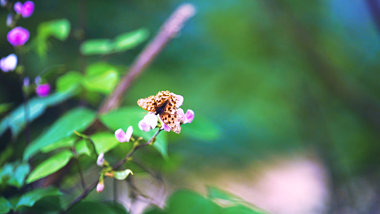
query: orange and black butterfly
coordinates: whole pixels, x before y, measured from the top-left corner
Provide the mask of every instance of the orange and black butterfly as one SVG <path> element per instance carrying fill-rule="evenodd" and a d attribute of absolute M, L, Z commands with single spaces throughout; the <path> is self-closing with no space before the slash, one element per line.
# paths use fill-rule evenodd
<path fill-rule="evenodd" d="M 161 120 L 174 132 L 178 134 L 181 130 L 181 121 L 178 115 L 177 110 L 177 99 L 175 95 L 169 91 L 160 91 L 154 96 L 150 96 L 146 98 L 140 99 L 137 102 L 138 105 L 144 109 L 155 114 L 160 116 Z"/>

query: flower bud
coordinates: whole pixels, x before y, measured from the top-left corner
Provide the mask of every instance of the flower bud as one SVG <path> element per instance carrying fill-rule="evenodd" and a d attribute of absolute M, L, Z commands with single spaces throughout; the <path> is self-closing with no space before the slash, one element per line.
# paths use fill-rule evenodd
<path fill-rule="evenodd" d="M 6 21 L 6 25 L 9 27 L 12 27 L 13 23 L 13 15 L 12 14 L 8 14 Z"/>
<path fill-rule="evenodd" d="M 99 193 L 103 191 L 104 189 L 104 180 L 100 180 L 96 187 L 96 191 Z"/>
<path fill-rule="evenodd" d="M 23 81 L 23 85 L 26 87 L 28 87 L 30 83 L 29 77 L 25 77 Z"/>
<path fill-rule="evenodd" d="M 104 158 L 104 153 L 103 153 L 99 154 L 99 155 L 97 159 L 97 165 L 99 166 L 103 166 L 105 161 Z"/>

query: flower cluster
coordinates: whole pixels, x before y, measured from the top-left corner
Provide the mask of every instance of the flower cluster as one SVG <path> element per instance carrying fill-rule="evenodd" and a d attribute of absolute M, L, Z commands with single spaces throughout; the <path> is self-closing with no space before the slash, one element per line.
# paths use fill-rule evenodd
<path fill-rule="evenodd" d="M 139 120 L 138 126 L 140 130 L 147 132 L 154 128 L 159 127 L 165 131 L 170 132 L 171 130 L 155 113 L 149 112 L 140 122 Z M 183 96 L 179 95 L 173 94 L 176 98 L 177 101 L 176 104 L 177 109 L 176 109 L 178 117 L 180 120 L 181 125 L 183 124 L 190 123 L 193 121 L 194 117 L 194 113 L 195 112 L 190 109 L 189 108 L 185 114 L 183 109 L 178 107 L 182 106 L 184 100 Z M 131 138 L 133 133 L 133 129 L 130 125 L 126 132 L 124 132 L 121 128 L 115 131 L 115 137 L 118 141 L 122 143 L 125 142 L 129 142 Z"/>
<path fill-rule="evenodd" d="M 14 9 L 16 13 L 21 15 L 24 18 L 30 17 L 33 13 L 34 9 L 34 2 L 30 1 L 26 1 L 23 5 L 21 2 L 16 2 L 14 5 Z"/>
<path fill-rule="evenodd" d="M 14 47 L 18 47 L 22 46 L 29 40 L 30 34 L 28 30 L 20 26 L 16 26 L 18 19 L 30 17 L 34 11 L 34 1 L 27 1 L 23 4 L 20 2 L 16 2 L 13 7 L 14 11 L 17 15 L 13 15 L 12 11 L 8 16 L 6 20 L 6 25 L 12 29 L 8 32 L 7 37 L 8 42 Z M 12 71 L 16 69 L 18 60 L 16 54 L 11 54 L 6 57 L 1 58 L 0 63 L 0 69 L 5 72 Z M 42 84 L 37 83 L 36 91 L 37 95 L 43 97 L 48 95 L 50 91 L 50 86 L 48 83 Z M 6 0 L 1 0 L 1 6 L 8 7 L 10 3 Z M 29 81 L 24 81 L 24 87 L 29 87 Z"/>
<path fill-rule="evenodd" d="M 147 132 L 157 127 L 158 123 L 158 121 L 160 121 L 161 127 L 165 131 L 169 132 L 172 130 L 161 120 L 162 119 L 153 113 L 149 112 L 139 123 L 138 125 L 140 130 Z M 184 100 L 183 96 L 179 95 L 173 94 L 176 98 L 177 101 L 176 104 L 177 109 L 176 110 L 181 124 L 191 123 L 193 121 L 194 117 L 194 112 L 190 109 L 187 110 L 186 114 L 185 114 L 183 109 L 179 107 L 182 106 Z"/>

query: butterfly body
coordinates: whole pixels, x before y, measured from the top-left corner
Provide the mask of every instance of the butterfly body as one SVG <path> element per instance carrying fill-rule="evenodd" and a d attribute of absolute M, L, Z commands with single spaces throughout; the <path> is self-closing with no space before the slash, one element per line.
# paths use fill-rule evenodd
<path fill-rule="evenodd" d="M 144 109 L 155 114 L 160 116 L 162 122 L 166 124 L 172 131 L 178 134 L 181 130 L 180 118 L 179 117 L 177 113 L 177 108 L 176 106 L 177 100 L 174 94 L 169 91 L 160 91 L 154 96 L 150 96 L 146 98 L 140 99 L 137 102 L 138 105 Z"/>

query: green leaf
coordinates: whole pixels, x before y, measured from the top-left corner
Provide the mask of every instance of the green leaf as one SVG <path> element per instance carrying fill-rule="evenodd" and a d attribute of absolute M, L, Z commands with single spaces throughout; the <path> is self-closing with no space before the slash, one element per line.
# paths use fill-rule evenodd
<path fill-rule="evenodd" d="M 183 134 L 189 137 L 202 140 L 209 141 L 214 141 L 220 138 L 221 137 L 221 133 L 220 129 L 217 124 L 202 116 L 196 115 L 192 123 L 188 124 L 184 124 L 182 127 L 181 134 Z"/>
<path fill-rule="evenodd" d="M 81 73 L 74 71 L 70 71 L 59 77 L 56 84 L 57 88 L 57 91 L 62 92 L 69 90 L 74 90 L 79 86 L 83 79 L 83 77 Z"/>
<path fill-rule="evenodd" d="M 112 202 L 104 202 L 102 203 L 108 207 L 108 208 L 112 209 L 113 212 L 115 212 L 115 214 L 128 214 L 128 212 L 123 205 L 118 203 Z"/>
<path fill-rule="evenodd" d="M 90 137 L 94 143 L 98 154 L 107 152 L 114 148 L 120 144 L 115 137 L 114 134 L 107 132 L 101 132 L 90 136 Z M 87 145 L 86 141 L 88 141 L 86 139 L 82 139 L 77 143 L 76 148 L 78 153 L 78 155 L 80 150 L 81 154 L 86 154 L 90 155 L 90 153 L 92 145 Z"/>
<path fill-rule="evenodd" d="M 114 48 L 114 44 L 108 39 L 93 39 L 91 40 L 87 40 L 82 43 L 80 47 L 80 52 L 84 55 L 90 55 L 103 54 L 107 54 L 112 53 Z"/>
<path fill-rule="evenodd" d="M 139 29 L 135 31 L 122 34 L 116 37 L 113 41 L 109 39 L 95 39 L 87 40 L 82 43 L 80 47 L 80 52 L 84 55 L 91 55 L 102 54 L 100 55 L 110 54 L 114 53 L 128 50 L 133 48 L 140 44 L 148 38 L 149 34 L 148 29 Z"/>
<path fill-rule="evenodd" d="M 8 145 L 5 150 L 3 150 L 0 154 L 0 166 L 2 166 L 12 155 L 14 151 L 13 146 L 14 145 Z"/>
<path fill-rule="evenodd" d="M 74 137 L 68 137 L 70 138 L 65 138 L 57 141 L 42 148 L 41 147 L 41 152 L 46 153 L 53 151 L 57 149 L 64 148 L 69 148 L 73 146 L 76 140 L 76 138 Z"/>
<path fill-rule="evenodd" d="M 58 196 L 63 194 L 57 189 L 55 188 L 48 188 L 46 189 L 38 189 L 28 192 L 21 196 L 16 206 L 16 210 L 24 206 L 31 207 L 38 201 L 43 198 L 45 197 L 52 196 Z"/>
<path fill-rule="evenodd" d="M 129 174 L 133 174 L 131 170 L 127 169 L 126 170 L 120 171 L 114 171 L 114 178 L 118 179 L 119 180 L 123 180 L 127 178 Z"/>
<path fill-rule="evenodd" d="M 135 31 L 122 34 L 116 37 L 114 42 L 115 52 L 123 51 L 131 49 L 135 47 L 140 44 L 147 39 L 149 35 L 149 31 L 146 29 L 142 28 L 142 29 L 135 30 Z"/>
<path fill-rule="evenodd" d="M 143 118 L 147 113 L 146 111 L 138 107 L 123 107 L 116 110 L 100 116 L 101 122 L 111 130 L 115 131 L 121 127 L 125 132 L 129 126 L 133 126 L 133 135 L 143 137 L 147 142 L 153 136 L 157 129 L 146 132 L 143 131 L 138 128 L 138 122 L 143 119 Z M 168 158 L 167 151 L 167 132 L 161 132 L 156 139 L 155 143 L 153 145 L 160 153 L 166 160 Z"/>
<path fill-rule="evenodd" d="M 15 168 L 14 173 L 13 173 L 11 178 L 8 180 L 8 184 L 15 187 L 20 188 L 23 186 L 24 182 L 24 181 L 26 177 L 29 173 L 30 169 L 30 167 L 28 163 L 21 163 Z"/>
<path fill-rule="evenodd" d="M 106 63 L 95 63 L 87 67 L 86 71 L 86 75 L 83 82 L 83 86 L 88 90 L 90 91 L 94 91 L 106 94 L 110 94 L 111 93 L 118 82 L 119 78 L 117 68 L 113 66 Z"/>
<path fill-rule="evenodd" d="M 237 206 L 228 207 L 223 210 L 222 214 L 253 214 L 264 214 L 264 212 L 260 212 L 252 210 L 252 209 L 247 207 L 243 205 L 235 205 Z"/>
<path fill-rule="evenodd" d="M 70 32 L 70 28 L 71 28 L 70 22 L 66 19 L 58 19 L 60 20 L 55 20 L 51 21 L 43 22 L 38 26 L 37 30 L 38 34 L 37 37 L 46 39 L 51 36 L 52 36 L 62 41 L 66 40 Z"/>
<path fill-rule="evenodd" d="M 1 167 L 0 169 L 0 184 L 1 184 L 9 179 L 13 177 L 14 169 L 14 165 L 16 164 L 12 163 L 8 163 Z"/>
<path fill-rule="evenodd" d="M 57 171 L 66 165 L 70 160 L 73 155 L 74 154 L 70 151 L 67 150 L 60 152 L 44 161 L 35 168 L 31 173 L 26 182 L 29 184 L 30 183 L 47 176 Z"/>
<path fill-rule="evenodd" d="M 26 148 L 24 152 L 24 161 L 30 158 L 38 152 L 43 148 L 63 138 L 68 137 L 74 134 L 74 131 L 81 131 L 85 130 L 88 126 L 92 124 L 96 116 L 96 113 L 88 109 L 82 108 L 77 108 L 68 112 L 64 115 L 59 118 L 46 132 L 41 135 L 30 144 Z"/>
<path fill-rule="evenodd" d="M 86 139 L 83 139 L 79 141 L 75 144 L 75 149 L 77 153 L 78 156 L 79 154 L 79 156 L 83 154 L 88 155 L 86 156 L 91 156 L 92 153 L 89 147 Z"/>
<path fill-rule="evenodd" d="M 48 38 L 52 36 L 62 41 L 66 40 L 70 32 L 70 28 L 71 28 L 70 22 L 66 19 L 59 19 L 61 20 L 56 20 L 45 22 L 43 22 L 38 26 L 37 31 L 37 35 L 32 44 L 39 56 L 45 58 L 46 56 L 49 45 L 48 42 Z"/>
<path fill-rule="evenodd" d="M 208 186 L 207 188 L 208 196 L 211 199 L 220 199 L 227 200 L 232 202 L 241 201 L 241 199 L 236 196 L 233 195 L 227 192 L 215 187 Z"/>
<path fill-rule="evenodd" d="M 213 214 L 220 214 L 222 210 L 222 208 L 217 205 L 217 204 L 206 198 L 194 192 L 186 190 L 181 190 L 176 192 L 169 198 L 168 205 L 169 209 L 167 213 L 170 214 L 192 214 L 196 213 Z"/>
<path fill-rule="evenodd" d="M 45 97 L 35 97 L 29 100 L 28 105 L 29 116 L 28 120 L 31 122 L 43 114 L 47 107 L 55 105 L 61 103 L 69 98 L 73 95 L 71 91 L 68 91 L 64 93 L 55 93 L 49 96 Z M 22 131 L 25 126 L 25 108 L 24 103 L 14 110 L 0 122 L 0 137 L 8 127 L 10 128 L 14 138 Z"/>
<path fill-rule="evenodd" d="M 114 209 L 114 207 L 112 207 L 104 203 L 87 201 L 84 201 L 79 203 L 67 212 L 69 213 L 67 214 L 121 214 L 124 212 L 120 212 L 120 208 L 119 210 Z"/>
<path fill-rule="evenodd" d="M 0 196 L 0 213 L 8 213 L 12 208 L 13 210 L 13 208 L 9 201 L 4 198 L 5 197 Z"/>
<path fill-rule="evenodd" d="M 11 110 L 12 104 L 13 103 L 3 103 L 1 104 L 0 105 L 0 114 L 5 112 L 9 110 L 10 108 Z"/>

